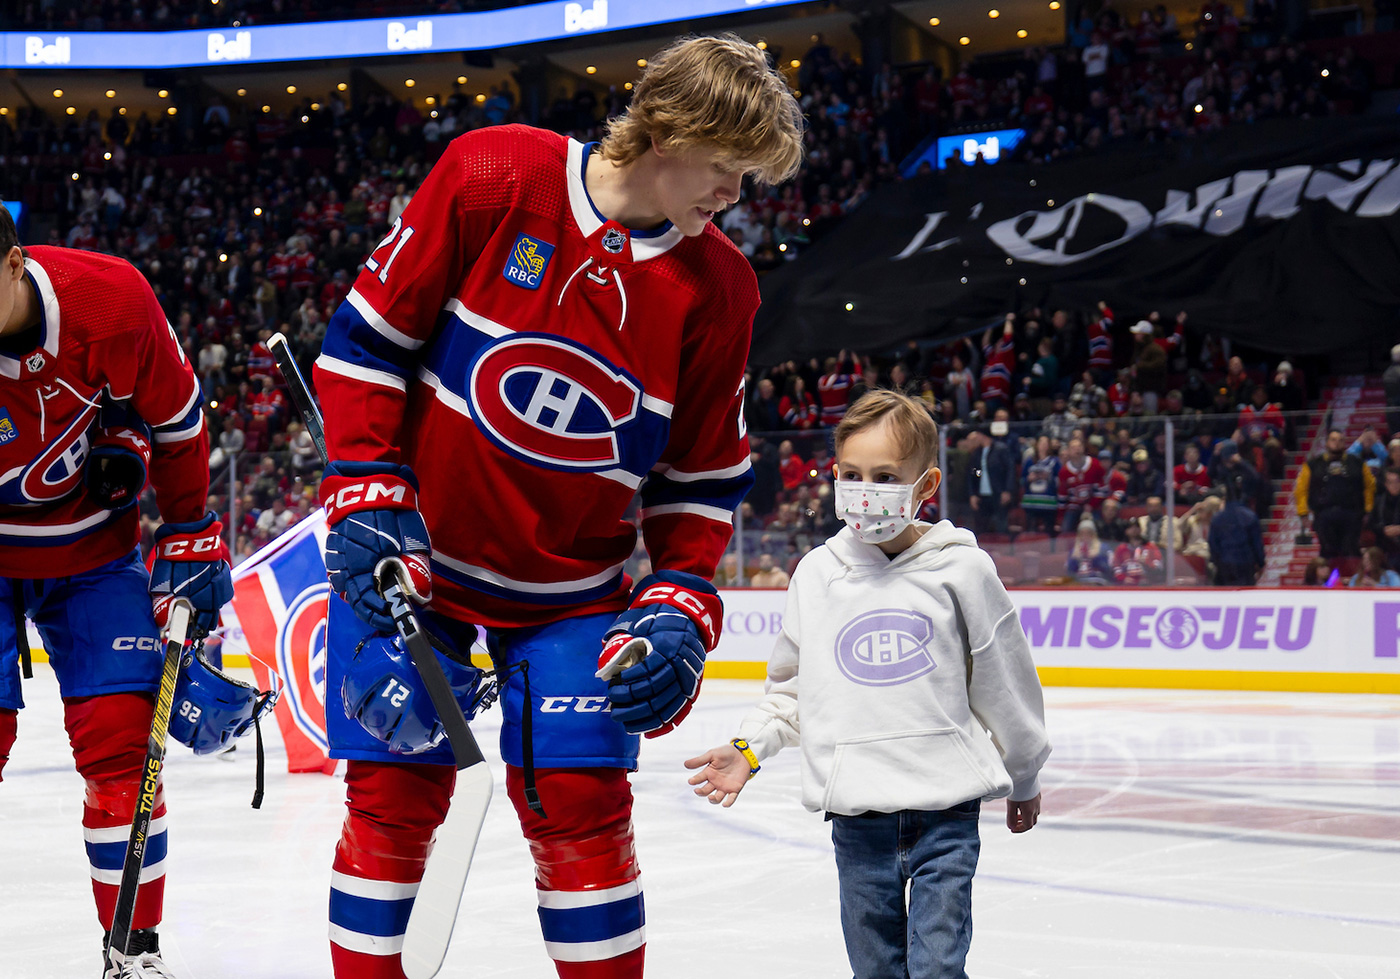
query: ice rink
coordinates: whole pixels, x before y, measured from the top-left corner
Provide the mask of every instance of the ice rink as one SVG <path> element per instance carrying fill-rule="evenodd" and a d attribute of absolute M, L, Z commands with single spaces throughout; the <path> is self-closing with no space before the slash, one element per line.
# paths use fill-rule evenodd
<path fill-rule="evenodd" d="M 1044 776 L 1044 818 L 1029 835 L 1011 837 L 1000 800 L 984 807 L 982 860 L 975 887 L 975 934 L 968 973 L 979 979 L 1396 979 L 1400 974 L 1400 697 L 1069 689 L 1047 689 L 1047 718 L 1055 750 Z M 648 916 L 648 975 L 665 979 L 736 977 L 849 977 L 838 922 L 836 876 L 826 824 L 799 806 L 797 751 L 770 760 L 733 809 L 722 810 L 690 795 L 681 760 L 729 737 L 760 690 L 759 682 L 712 681 L 695 713 L 677 733 L 646 744 L 636 785 L 636 819 Z M 305 979 L 330 976 L 325 917 L 330 861 L 342 814 L 342 783 L 321 775 L 287 775 L 275 724 L 269 724 L 268 796 L 261 812 L 249 809 L 254 767 L 251 737 L 229 758 L 196 758 L 176 744 L 167 765 L 170 843 L 165 923 L 161 931 L 166 961 L 180 979 Z M 63 979 L 99 975 L 101 958 L 80 827 L 82 783 L 72 770 L 53 674 L 37 663 L 11 760 L 0 788 L 0 978 Z M 530 863 L 496 763 L 497 785 L 444 977 L 553 977 L 538 937 Z M 492 758 L 499 714 L 493 711 L 473 725 Z"/>

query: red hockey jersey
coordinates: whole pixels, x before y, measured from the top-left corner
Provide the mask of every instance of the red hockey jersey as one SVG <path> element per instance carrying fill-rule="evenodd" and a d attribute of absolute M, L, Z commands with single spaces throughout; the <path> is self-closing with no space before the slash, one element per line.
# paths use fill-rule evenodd
<path fill-rule="evenodd" d="M 373 254 L 331 322 L 315 371 L 333 459 L 406 463 L 421 483 L 420 505 L 432 538 L 433 607 L 491 626 L 519 626 L 623 607 L 629 585 L 622 568 L 635 546 L 636 530 L 622 516 L 639 489 L 643 532 L 654 568 L 682 570 L 710 578 L 731 534 L 733 513 L 753 480 L 741 408 L 742 381 L 758 294 L 755 276 L 740 252 L 714 227 L 690 239 L 668 224 L 655 231 L 632 231 L 602 217 L 585 189 L 590 148 L 561 136 L 521 125 L 472 132 L 454 140 Z"/>
<path fill-rule="evenodd" d="M 1058 478 L 1058 490 L 1059 500 L 1062 506 L 1090 507 L 1096 510 L 1101 502 L 1104 494 L 1104 469 L 1097 459 L 1085 456 L 1077 470 L 1068 459 L 1061 467 Z"/>
<path fill-rule="evenodd" d="M 0 354 L 0 572 L 0 576 L 20 578 L 58 577 L 95 568 L 129 552 L 140 541 L 137 508 L 112 513 L 93 505 L 84 492 L 83 474 L 91 432 L 105 401 L 123 403 L 154 428 L 149 476 L 163 517 L 174 522 L 196 520 L 204 513 L 208 487 L 209 444 L 203 418 L 201 393 L 191 367 L 147 282 L 129 263 L 109 256 L 52 247 L 29 248 L 24 270 L 40 301 L 41 319 L 32 350 L 16 351 L 12 342 Z"/>

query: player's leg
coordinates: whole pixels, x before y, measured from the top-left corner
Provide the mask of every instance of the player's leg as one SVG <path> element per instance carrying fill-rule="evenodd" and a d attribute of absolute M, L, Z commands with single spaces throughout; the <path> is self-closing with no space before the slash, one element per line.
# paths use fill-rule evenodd
<path fill-rule="evenodd" d="M 28 641 L 22 634 L 23 627 L 17 616 L 6 613 L 5 609 L 13 607 L 12 587 L 8 580 L 0 578 L 0 781 L 3 781 L 4 768 L 17 735 L 17 712 L 23 706 L 19 660 L 18 641 Z"/>
<path fill-rule="evenodd" d="M 402 979 L 401 952 L 405 929 L 436 829 L 446 815 L 455 776 L 452 766 L 349 760 L 346 773 L 347 813 L 334 859 L 329 913 L 332 960 L 336 979 Z"/>
<path fill-rule="evenodd" d="M 908 860 L 910 877 L 907 974 L 913 979 L 966 979 L 965 964 L 972 936 L 972 882 L 981 848 L 978 832 L 979 800 L 973 800 L 941 812 L 906 813 L 906 831 L 909 836 Z"/>
<path fill-rule="evenodd" d="M 907 878 L 899 813 L 864 816 L 836 816 L 830 820 L 840 889 L 840 916 L 848 957 L 855 979 L 879 979 L 906 974 L 907 915 L 905 901 L 905 886 Z"/>
<path fill-rule="evenodd" d="M 611 614 L 578 617 L 541 628 L 514 632 L 502 639 L 502 656 L 510 667 L 527 661 L 528 673 L 511 675 L 503 697 L 502 757 L 507 761 L 507 787 L 535 861 L 540 923 L 546 948 L 561 979 L 635 979 L 642 975 L 645 949 L 644 909 L 631 821 L 632 796 L 625 772 L 635 769 L 640 739 L 629 734 L 607 714 L 606 684 L 593 676 L 602 634 L 616 618 Z M 525 800 L 521 721 L 527 708 L 531 713 L 534 761 L 543 817 L 529 809 Z M 524 697 L 527 677 L 530 697 Z"/>
<path fill-rule="evenodd" d="M 83 828 L 98 916 L 105 930 L 110 927 L 144 764 L 155 695 L 164 658 L 147 591 L 147 576 L 137 551 L 129 555 L 80 575 L 23 583 L 25 605 L 48 650 L 64 701 L 65 723 L 78 772 L 85 781 Z M 158 790 L 132 925 L 134 931 L 153 929 L 162 919 L 166 842 L 166 812 L 163 785 Z"/>
<path fill-rule="evenodd" d="M 403 979 L 401 952 L 404 932 L 435 831 L 446 815 L 455 776 L 450 747 L 445 744 L 416 756 L 395 755 L 346 713 L 342 695 L 343 676 L 356 647 L 370 631 L 344 602 L 332 595 L 328 607 L 326 709 L 327 729 L 333 757 L 347 758 L 347 812 L 334 860 L 329 912 L 332 962 L 336 979 Z"/>

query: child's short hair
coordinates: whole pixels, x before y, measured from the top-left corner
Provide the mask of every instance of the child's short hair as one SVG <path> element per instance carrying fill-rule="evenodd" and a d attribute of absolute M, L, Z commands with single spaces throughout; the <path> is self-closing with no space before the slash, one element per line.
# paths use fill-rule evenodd
<path fill-rule="evenodd" d="M 849 407 L 834 433 L 834 445 L 838 455 L 844 443 L 850 436 L 884 422 L 888 424 L 902 459 L 913 459 L 924 470 L 936 464 L 938 456 L 939 437 L 936 423 L 924 403 L 896 390 L 886 389 L 873 389 L 863 395 Z"/>
<path fill-rule="evenodd" d="M 800 109 L 785 80 L 770 66 L 763 50 L 731 33 L 713 36 L 681 38 L 651 58 L 635 88 L 628 111 L 610 121 L 600 147 L 604 158 L 624 166 L 643 156 L 654 140 L 663 147 L 682 150 L 709 145 L 724 151 L 734 162 L 753 167 L 762 181 L 773 185 L 794 176 L 801 161 L 803 120 Z"/>

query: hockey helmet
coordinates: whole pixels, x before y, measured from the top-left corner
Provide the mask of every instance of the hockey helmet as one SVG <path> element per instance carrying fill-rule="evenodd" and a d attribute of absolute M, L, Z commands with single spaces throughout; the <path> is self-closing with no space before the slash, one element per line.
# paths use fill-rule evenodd
<path fill-rule="evenodd" d="M 245 733 L 275 704 L 280 691 L 259 692 L 254 686 L 225 674 L 208 662 L 202 648 L 198 646 L 185 653 L 173 699 L 169 727 L 170 738 L 191 747 L 198 756 L 220 750 Z"/>
<path fill-rule="evenodd" d="M 373 635 L 360 642 L 344 675 L 342 693 L 346 714 L 396 754 L 419 754 L 439 744 L 445 735 L 445 730 L 400 636 Z M 434 650 L 456 699 L 468 720 L 474 716 L 482 701 L 481 688 L 484 673 L 464 658 Z"/>

